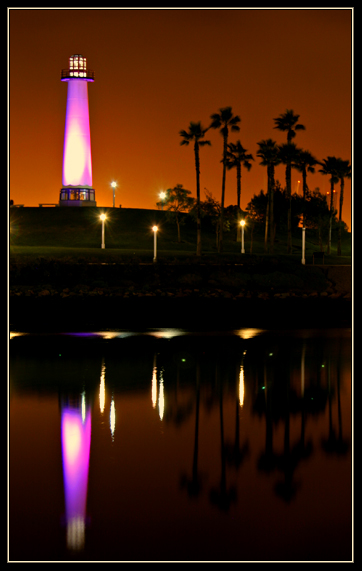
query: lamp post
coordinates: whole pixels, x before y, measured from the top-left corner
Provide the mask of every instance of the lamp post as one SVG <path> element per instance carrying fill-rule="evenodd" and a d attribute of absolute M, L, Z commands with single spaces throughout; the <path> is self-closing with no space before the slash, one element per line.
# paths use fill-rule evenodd
<path fill-rule="evenodd" d="M 104 213 L 100 215 L 100 218 L 102 222 L 102 239 L 101 248 L 104 249 L 105 247 L 105 234 L 104 223 L 106 219 L 106 215 Z"/>
<path fill-rule="evenodd" d="M 117 187 L 117 183 L 113 181 L 111 184 L 111 185 L 113 189 L 113 208 L 115 208 L 115 188 Z"/>
<path fill-rule="evenodd" d="M 241 253 L 245 253 L 244 244 L 244 232 L 245 220 L 241 220 L 240 223 L 242 231 L 242 235 L 241 248 Z"/>
<path fill-rule="evenodd" d="M 302 230 L 302 258 L 301 262 L 304 266 L 305 264 L 305 227 L 303 227 Z"/>
<path fill-rule="evenodd" d="M 157 258 L 157 234 L 158 228 L 156 225 L 152 228 L 154 232 L 154 253 L 153 262 L 156 262 Z"/>
<path fill-rule="evenodd" d="M 163 202 L 166 197 L 166 193 L 163 191 L 162 190 L 159 194 L 159 196 L 161 200 L 161 208 L 163 211 Z"/>

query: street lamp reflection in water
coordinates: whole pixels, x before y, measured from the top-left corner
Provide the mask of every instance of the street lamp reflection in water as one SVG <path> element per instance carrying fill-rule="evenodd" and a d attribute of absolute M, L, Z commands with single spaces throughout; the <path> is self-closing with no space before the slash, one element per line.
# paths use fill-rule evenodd
<path fill-rule="evenodd" d="M 244 369 L 243 365 L 240 365 L 239 382 L 239 403 L 241 408 L 244 404 L 245 389 L 244 376 Z"/>

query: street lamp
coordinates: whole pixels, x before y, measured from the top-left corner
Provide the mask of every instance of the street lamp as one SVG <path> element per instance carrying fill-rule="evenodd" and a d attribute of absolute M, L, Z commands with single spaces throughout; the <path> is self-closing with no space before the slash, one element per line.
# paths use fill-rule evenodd
<path fill-rule="evenodd" d="M 111 184 L 111 185 L 113 189 L 113 208 L 115 208 L 115 188 L 117 187 L 117 183 L 113 181 Z"/>
<path fill-rule="evenodd" d="M 302 258 L 301 262 L 304 266 L 305 264 L 305 227 L 303 227 L 302 230 Z"/>
<path fill-rule="evenodd" d="M 244 244 L 244 232 L 245 220 L 241 220 L 240 223 L 242 231 L 242 236 L 241 249 L 241 253 L 245 253 Z"/>
<path fill-rule="evenodd" d="M 152 229 L 154 232 L 154 253 L 153 262 L 156 262 L 157 258 L 157 234 L 158 228 L 155 224 Z"/>
<path fill-rule="evenodd" d="M 163 202 L 166 197 L 166 193 L 163 191 L 162 190 L 159 194 L 159 196 L 161 200 L 161 208 L 163 211 Z"/>
<path fill-rule="evenodd" d="M 106 215 L 104 213 L 100 215 L 100 219 L 102 222 L 102 239 L 101 248 L 104 249 L 105 247 L 105 236 L 104 223 L 106 219 Z"/>

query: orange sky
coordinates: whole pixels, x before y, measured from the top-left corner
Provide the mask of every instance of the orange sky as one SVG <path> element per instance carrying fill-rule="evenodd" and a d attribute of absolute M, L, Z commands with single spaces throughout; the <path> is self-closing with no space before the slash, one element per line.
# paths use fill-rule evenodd
<path fill-rule="evenodd" d="M 266 190 L 266 168 L 261 166 L 256 155 L 258 140 L 272 138 L 278 143 L 286 142 L 286 134 L 273 129 L 274 119 L 288 108 L 300 115 L 299 121 L 307 127 L 294 140 L 298 146 L 309 151 L 319 160 L 333 155 L 352 162 L 352 9 L 175 9 L 9 9 L 9 193 L 15 204 L 35 207 L 41 202 L 58 203 L 62 179 L 62 160 L 67 84 L 60 81 L 60 70 L 68 67 L 68 56 L 78 53 L 87 57 L 87 68 L 95 71 L 95 82 L 88 86 L 92 145 L 93 181 L 98 206 L 112 206 L 111 180 L 117 181 L 116 206 L 154 209 L 159 191 L 181 184 L 196 196 L 195 170 L 192 146 L 180 146 L 179 130 L 188 128 L 190 121 L 201 121 L 205 127 L 209 125 L 211 114 L 228 105 L 241 117 L 240 132 L 231 134 L 229 142 L 239 141 L 255 158 L 251 172 L 243 172 L 241 206 L 245 208 L 250 199 L 262 189 Z M 222 139 L 218 131 L 210 131 L 207 135 L 213 146 L 201 149 L 201 189 L 207 189 L 220 201 L 222 174 Z M 236 204 L 236 172 L 227 172 L 225 205 Z M 351 181 L 346 181 L 343 218 L 351 230 Z M 316 173 L 308 178 L 309 189 L 319 188 L 324 193 L 329 187 L 328 177 Z M 284 185 L 284 166 L 276 168 L 276 177 Z M 292 191 L 297 189 L 298 172 L 292 171 Z"/>

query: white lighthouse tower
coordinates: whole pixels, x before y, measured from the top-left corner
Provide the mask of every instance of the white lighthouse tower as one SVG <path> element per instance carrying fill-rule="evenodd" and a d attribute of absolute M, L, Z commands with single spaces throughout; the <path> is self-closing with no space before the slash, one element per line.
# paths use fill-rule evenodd
<path fill-rule="evenodd" d="M 96 206 L 95 191 L 92 187 L 92 165 L 88 94 L 88 83 L 94 81 L 94 72 L 87 69 L 86 58 L 79 54 L 69 57 L 69 68 L 61 71 L 61 81 L 68 81 L 63 157 L 62 186 L 60 193 L 59 206 Z"/>

